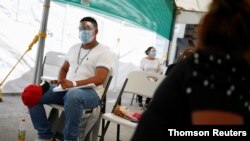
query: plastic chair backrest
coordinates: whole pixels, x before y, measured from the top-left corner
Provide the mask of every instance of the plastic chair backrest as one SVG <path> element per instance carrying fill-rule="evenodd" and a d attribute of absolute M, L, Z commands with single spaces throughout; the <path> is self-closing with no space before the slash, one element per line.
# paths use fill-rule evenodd
<path fill-rule="evenodd" d="M 152 73 L 141 71 L 133 71 L 129 73 L 127 77 L 128 80 L 126 85 L 124 89 L 124 92 L 135 93 L 139 95 L 147 97 L 152 98 L 155 91 L 159 85 L 165 77 L 166 76 L 156 73 Z"/>
<path fill-rule="evenodd" d="M 59 77 L 58 76 L 59 71 L 65 60 L 65 53 L 58 52 L 52 51 L 48 52 L 47 52 L 44 59 L 43 66 L 43 72 L 42 76 L 50 77 L 55 78 Z"/>

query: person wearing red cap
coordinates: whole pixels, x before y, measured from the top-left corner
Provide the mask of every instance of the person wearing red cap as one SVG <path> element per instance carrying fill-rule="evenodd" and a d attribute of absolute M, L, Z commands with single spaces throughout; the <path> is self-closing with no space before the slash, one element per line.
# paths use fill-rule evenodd
<path fill-rule="evenodd" d="M 43 104 L 57 104 L 64 105 L 65 118 L 64 133 L 64 140 L 69 141 L 77 141 L 79 133 L 79 126 L 84 109 L 93 109 L 99 105 L 100 99 L 98 95 L 98 91 L 104 87 L 102 85 L 111 68 L 113 64 L 112 54 L 109 48 L 97 42 L 96 37 L 98 31 L 98 27 L 97 23 L 95 19 L 91 17 L 86 17 L 80 20 L 79 32 L 79 36 L 81 43 L 76 44 L 71 47 L 68 52 L 65 58 L 65 61 L 61 68 L 59 72 L 58 80 L 53 80 L 48 91 L 43 94 L 39 100 L 38 104 L 30 103 L 30 107 L 29 110 L 31 119 L 35 129 L 38 131 L 38 139 L 35 141 L 48 141 L 53 140 L 53 134 L 51 131 L 51 125 L 47 118 L 45 110 Z M 63 89 L 90 84 L 93 83 L 97 86 L 94 88 L 84 88 L 70 89 L 66 91 L 57 92 L 53 92 L 53 87 L 54 89 L 59 84 Z M 38 93 L 42 91 L 37 89 Z"/>

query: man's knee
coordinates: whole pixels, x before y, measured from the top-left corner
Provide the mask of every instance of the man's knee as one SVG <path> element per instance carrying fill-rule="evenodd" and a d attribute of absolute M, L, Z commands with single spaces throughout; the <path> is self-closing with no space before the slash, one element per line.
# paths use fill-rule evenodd
<path fill-rule="evenodd" d="M 71 102 L 75 101 L 80 100 L 80 93 L 82 92 L 77 89 L 71 89 L 70 91 L 69 89 L 64 98 L 64 101 L 71 101 Z"/>

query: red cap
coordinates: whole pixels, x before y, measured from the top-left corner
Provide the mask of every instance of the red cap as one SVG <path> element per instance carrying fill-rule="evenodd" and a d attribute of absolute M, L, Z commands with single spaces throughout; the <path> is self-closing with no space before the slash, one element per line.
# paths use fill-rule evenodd
<path fill-rule="evenodd" d="M 28 86 L 24 89 L 24 90 L 22 94 L 21 93 L 23 103 L 30 108 L 36 105 L 40 100 L 43 93 L 43 90 L 41 86 L 37 86 L 37 85 L 32 84 Z"/>

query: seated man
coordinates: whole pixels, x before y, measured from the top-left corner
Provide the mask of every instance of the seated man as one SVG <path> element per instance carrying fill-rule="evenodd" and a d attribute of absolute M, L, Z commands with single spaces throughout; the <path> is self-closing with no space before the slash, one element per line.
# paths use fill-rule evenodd
<path fill-rule="evenodd" d="M 74 141 L 78 140 L 79 132 L 79 126 L 84 109 L 90 109 L 94 108 L 98 106 L 100 100 L 98 94 L 98 90 L 102 89 L 102 85 L 111 68 L 113 63 L 111 57 L 112 55 L 108 48 L 101 44 L 97 42 L 96 37 L 98 30 L 98 25 L 95 19 L 90 17 L 86 17 L 81 19 L 79 29 L 79 37 L 82 42 L 72 46 L 67 53 L 65 61 L 61 68 L 59 73 L 58 80 L 52 80 L 49 90 L 43 95 L 39 103 L 33 107 L 29 108 L 31 119 L 35 129 L 38 131 L 38 139 L 35 141 L 49 141 L 53 140 L 53 134 L 51 131 L 51 126 L 47 118 L 45 110 L 43 104 L 57 104 L 64 105 L 65 118 L 64 133 L 64 140 L 69 141 Z M 57 86 L 54 84 L 60 85 L 64 89 L 88 84 L 93 82 L 97 87 L 93 88 L 71 89 L 67 91 L 57 92 L 53 92 L 52 89 Z"/>

